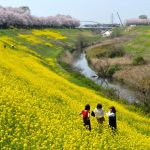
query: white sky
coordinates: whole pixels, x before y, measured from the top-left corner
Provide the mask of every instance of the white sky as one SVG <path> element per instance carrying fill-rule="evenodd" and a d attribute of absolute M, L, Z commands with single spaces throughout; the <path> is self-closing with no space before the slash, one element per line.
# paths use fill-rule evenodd
<path fill-rule="evenodd" d="M 123 20 L 129 18 L 135 18 L 142 14 L 147 14 L 150 18 L 150 0 L 41 0 L 0 0 L 0 5 L 3 6 L 10 6 L 14 7 L 23 6 L 28 6 L 31 10 L 32 15 L 39 16 L 47 16 L 59 14 L 70 15 L 81 20 L 82 21 L 97 21 L 103 23 L 110 23 L 111 21 L 111 14 L 114 13 L 114 17 L 116 22 L 118 22 L 118 19 L 116 13 L 118 11 L 120 15 Z"/>

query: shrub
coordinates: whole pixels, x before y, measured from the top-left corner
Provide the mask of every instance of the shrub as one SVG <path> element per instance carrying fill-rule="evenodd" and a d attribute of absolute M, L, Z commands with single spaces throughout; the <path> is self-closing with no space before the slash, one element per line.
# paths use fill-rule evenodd
<path fill-rule="evenodd" d="M 110 49 L 107 53 L 107 55 L 109 58 L 120 57 L 124 56 L 125 52 L 123 47 L 121 46 L 113 46 L 111 47 L 110 48 Z"/>
<path fill-rule="evenodd" d="M 125 51 L 123 46 L 121 45 L 103 45 L 103 46 L 93 49 L 93 52 L 94 56 L 98 57 L 96 58 L 107 57 L 112 58 L 117 57 L 121 57 L 125 55 Z"/>
<path fill-rule="evenodd" d="M 113 65 L 109 67 L 107 71 L 107 77 L 111 77 L 110 78 L 112 77 L 114 73 L 120 69 L 118 65 Z"/>
<path fill-rule="evenodd" d="M 145 61 L 143 57 L 141 56 L 137 56 L 139 57 L 135 57 L 133 60 L 133 65 L 140 65 L 145 64 Z"/>
<path fill-rule="evenodd" d="M 82 52 L 83 48 L 87 47 L 88 46 L 88 42 L 86 37 L 84 35 L 80 34 L 79 34 L 76 40 L 75 45 L 75 49 L 79 51 L 80 52 Z"/>

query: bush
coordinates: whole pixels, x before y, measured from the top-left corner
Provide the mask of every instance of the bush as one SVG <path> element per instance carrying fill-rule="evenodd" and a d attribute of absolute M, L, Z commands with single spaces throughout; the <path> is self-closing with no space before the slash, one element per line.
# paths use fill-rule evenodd
<path fill-rule="evenodd" d="M 110 48 L 110 49 L 107 53 L 107 55 L 109 58 L 120 57 L 124 56 L 125 52 L 123 47 L 121 46 L 113 46 L 111 47 Z"/>
<path fill-rule="evenodd" d="M 110 66 L 107 71 L 107 77 L 110 77 L 111 78 L 115 72 L 119 70 L 120 69 L 118 65 L 112 65 L 114 66 Z"/>
<path fill-rule="evenodd" d="M 103 45 L 103 46 L 96 48 L 93 50 L 93 54 L 95 51 L 95 55 L 97 58 L 106 57 L 112 58 L 117 57 L 121 57 L 125 55 L 125 51 L 123 46 L 121 45 Z"/>
<path fill-rule="evenodd" d="M 76 40 L 75 45 L 75 49 L 79 51 L 80 52 L 82 52 L 83 49 L 88 46 L 88 42 L 86 37 L 84 35 L 80 34 L 79 34 Z"/>
<path fill-rule="evenodd" d="M 139 57 L 135 57 L 133 60 L 133 65 L 140 65 L 145 64 L 145 61 L 143 57 L 141 56 L 137 56 Z"/>

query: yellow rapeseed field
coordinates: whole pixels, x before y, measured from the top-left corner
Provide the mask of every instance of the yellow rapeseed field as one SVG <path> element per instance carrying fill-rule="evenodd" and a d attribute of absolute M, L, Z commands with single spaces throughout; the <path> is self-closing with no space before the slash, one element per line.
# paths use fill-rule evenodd
<path fill-rule="evenodd" d="M 49 30 L 34 30 L 27 37 L 18 31 L 18 34 L 10 37 L 0 36 L 0 150 L 10 150 L 12 149 L 17 150 L 21 149 L 26 150 L 34 149 L 41 150 L 39 149 L 48 150 L 46 149 L 54 150 L 102 150 L 150 150 L 150 119 L 146 117 L 130 111 L 120 104 L 114 101 L 112 101 L 96 94 L 96 92 L 85 87 L 82 87 L 70 81 L 65 76 L 67 73 L 60 69 L 58 73 L 53 69 L 60 67 L 56 62 L 56 58 L 47 58 L 45 59 L 40 55 L 31 49 L 37 43 L 44 44 L 48 42 L 43 39 L 39 40 L 41 35 L 48 36 L 57 40 L 63 40 L 67 38 L 60 33 Z M 106 120 L 103 126 L 98 125 L 95 118 L 91 118 L 92 131 L 90 132 L 83 127 L 82 119 L 79 115 L 79 113 L 88 102 L 94 110 L 97 104 L 101 102 L 106 112 L 110 106 L 114 105 L 117 110 L 117 122 L 118 130 L 114 133 L 108 126 L 108 119 L 105 115 Z M 10 46 L 4 47 L 4 40 L 11 44 L 14 39 L 16 46 L 13 50 Z M 23 43 L 23 38 L 30 40 L 28 44 Z"/>
<path fill-rule="evenodd" d="M 57 40 L 61 40 L 66 39 L 66 37 L 57 32 L 54 32 L 47 29 L 43 29 L 45 30 L 33 30 L 32 33 L 33 35 L 38 36 L 46 36 L 50 38 L 53 38 Z"/>

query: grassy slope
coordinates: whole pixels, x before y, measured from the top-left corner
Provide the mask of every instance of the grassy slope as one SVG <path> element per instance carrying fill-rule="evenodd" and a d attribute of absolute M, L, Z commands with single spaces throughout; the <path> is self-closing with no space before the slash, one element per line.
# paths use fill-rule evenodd
<path fill-rule="evenodd" d="M 127 42 L 122 43 L 123 47 L 124 45 L 124 50 L 134 55 L 135 56 L 142 56 L 148 58 L 150 57 L 150 52 L 149 48 L 150 44 L 150 26 L 142 26 L 138 27 L 135 27 L 129 30 L 128 29 L 127 27 L 126 32 L 123 32 L 123 36 L 126 40 Z M 101 47 L 96 47 L 90 51 L 89 50 L 88 56 L 91 57 L 95 57 L 96 53 L 98 55 L 102 53 L 102 51 L 106 51 L 110 44 L 112 43 L 115 44 L 115 40 L 114 43 L 113 42 L 113 41 L 108 40 L 108 41 L 104 46 L 100 48 Z M 122 40 L 117 43 L 119 44 L 121 42 L 122 42 L 123 39 L 120 39 Z"/>
<path fill-rule="evenodd" d="M 61 44 L 67 42 L 71 44 L 75 41 L 75 37 L 82 31 L 74 30 L 50 30 L 65 36 L 68 38 L 57 40 L 62 36 L 49 33 L 49 36 L 43 36 L 50 31 L 36 31 L 42 35 L 32 35 L 32 31 L 20 30 L 1 30 L 0 33 L 0 99 L 0 149 L 9 149 L 7 148 L 16 149 L 66 149 L 110 149 L 141 149 L 146 150 L 150 149 L 149 145 L 150 139 L 149 135 L 150 131 L 150 119 L 145 116 L 139 115 L 130 111 L 120 104 L 109 100 L 96 94 L 96 91 L 86 88 L 86 85 L 80 87 L 69 79 L 76 80 L 66 72 L 62 70 L 56 62 L 56 57 L 62 50 Z M 118 132 L 114 135 L 109 129 L 106 121 L 102 130 L 98 128 L 95 118 L 91 118 L 93 131 L 90 133 L 83 128 L 82 121 L 78 114 L 84 107 L 85 103 L 90 103 L 93 110 L 98 102 L 102 103 L 106 111 L 110 105 L 115 105 L 117 110 Z M 60 46 L 56 45 L 51 46 L 47 46 L 46 42 L 61 42 Z M 20 38 L 20 34 L 31 35 L 30 38 Z M 15 49 L 10 48 L 10 44 L 15 44 Z M 84 32 L 84 34 L 90 34 L 90 38 L 92 38 L 92 34 L 88 32 Z M 7 48 L 3 48 L 4 43 L 7 43 Z M 38 39 L 34 40 L 36 36 Z"/>
<path fill-rule="evenodd" d="M 150 57 L 150 49 L 149 51 L 150 43 L 150 27 L 148 26 L 140 26 L 142 27 L 137 27 L 133 28 L 130 32 L 125 33 L 125 35 L 132 36 L 134 37 L 133 40 L 129 41 L 131 42 L 126 42 L 128 43 L 124 45 L 126 51 L 127 50 L 129 52 L 135 54 L 133 55 L 138 55 L 146 57 Z"/>

